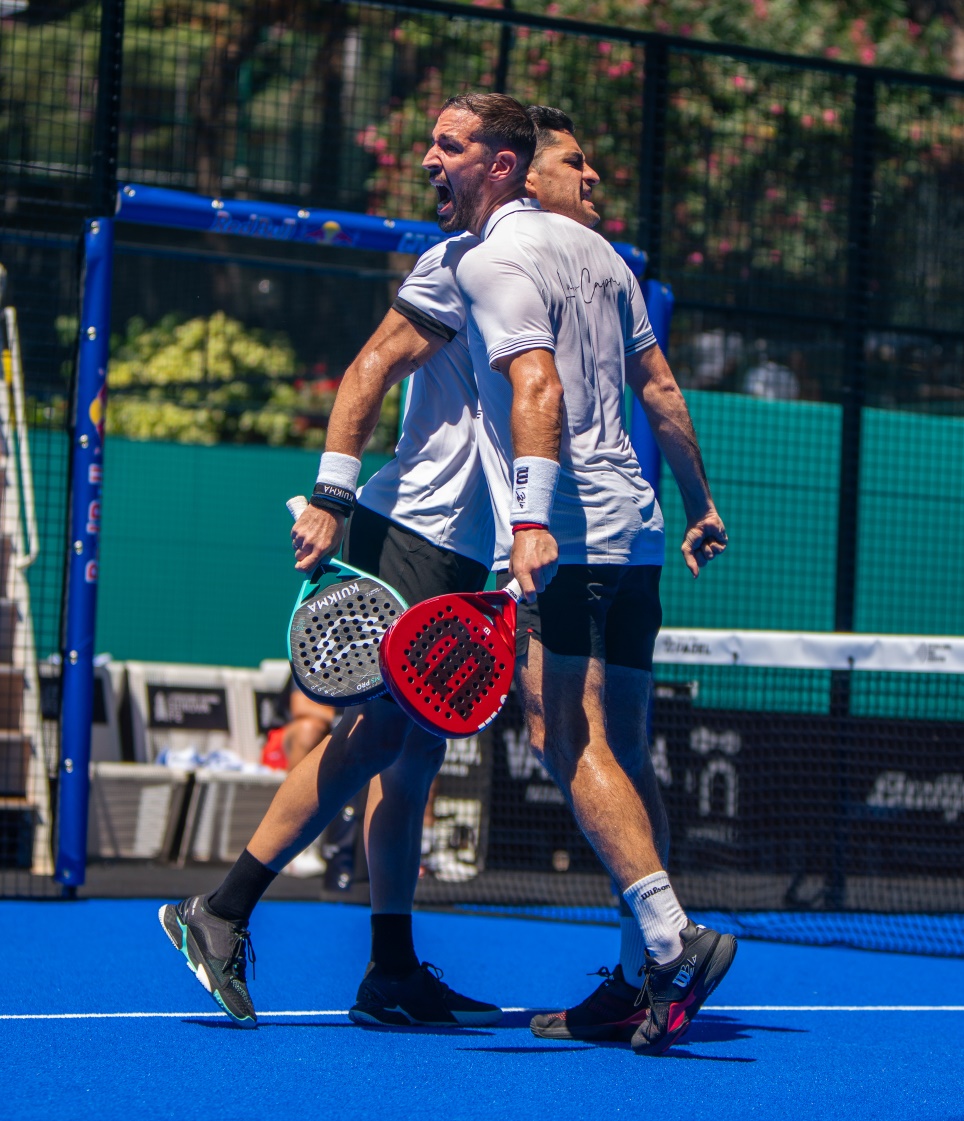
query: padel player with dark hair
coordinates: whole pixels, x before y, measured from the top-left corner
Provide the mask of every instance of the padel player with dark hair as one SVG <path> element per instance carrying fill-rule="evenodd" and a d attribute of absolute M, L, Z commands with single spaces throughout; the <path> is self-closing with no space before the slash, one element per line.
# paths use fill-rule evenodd
<path fill-rule="evenodd" d="M 663 868 L 645 800 L 619 761 L 645 721 L 653 647 L 660 620 L 658 585 L 663 556 L 663 522 L 652 488 L 642 475 L 623 422 L 623 394 L 628 383 L 638 397 L 681 491 L 688 524 L 681 551 L 693 574 L 726 547 L 726 532 L 714 506 L 686 404 L 655 340 L 636 280 L 609 244 L 583 226 L 546 211 L 524 195 L 511 151 L 494 166 L 481 139 L 482 126 L 471 95 L 446 102 L 433 131 L 433 144 L 423 162 L 438 196 L 440 218 L 455 214 L 482 242 L 459 262 L 457 278 L 465 300 L 485 433 L 480 445 L 496 518 L 497 556 L 508 557 L 508 573 L 520 583 L 528 601 L 520 606 L 518 673 L 532 747 L 569 801 L 578 823 L 614 879 L 638 922 L 647 951 L 639 1001 L 649 1009 L 631 1035 L 634 1050 L 658 1054 L 678 1038 L 733 961 L 735 939 L 687 920 Z M 575 1008 L 562 1017 L 569 1035 L 582 1027 Z M 552 1035 L 552 1018 L 536 1017 L 533 1030 Z"/>
<path fill-rule="evenodd" d="M 419 261 L 378 330 L 346 372 L 331 418 L 316 491 L 324 484 L 348 492 L 342 507 L 319 497 L 292 531 L 301 572 L 337 551 L 353 501 L 362 452 L 372 432 L 387 390 L 407 374 L 414 374 L 396 458 L 368 482 L 358 495 L 346 542 L 345 559 L 385 579 L 410 602 L 451 591 L 481 588 L 493 555 L 494 536 L 490 504 L 475 437 L 477 395 L 454 267 L 478 239 L 464 234 L 428 250 Z M 253 1027 L 257 1020 L 246 984 L 247 925 L 255 905 L 282 865 L 311 841 L 341 804 L 373 774 L 364 823 L 372 899 L 372 961 L 350 1015 L 358 1022 L 387 1024 L 492 1023 L 500 1016 L 498 1008 L 459 996 L 419 962 L 413 944 L 411 913 L 419 866 L 421 824 L 427 792 L 444 756 L 444 742 L 416 728 L 390 703 L 381 699 L 347 712 L 323 756 L 317 751 L 292 772 L 250 844 L 217 892 L 161 908 L 161 922 L 207 988 L 237 1022 Z M 577 167 L 572 157 L 544 175 L 538 189 L 555 191 L 560 210 L 580 220 L 596 177 L 581 157 Z M 500 130 L 507 107 L 513 120 L 517 103 L 492 95 L 479 105 L 492 131 Z M 512 142 L 526 163 L 535 139 L 531 126 L 517 120 Z M 462 229 L 458 212 L 439 221 L 446 232 Z"/>

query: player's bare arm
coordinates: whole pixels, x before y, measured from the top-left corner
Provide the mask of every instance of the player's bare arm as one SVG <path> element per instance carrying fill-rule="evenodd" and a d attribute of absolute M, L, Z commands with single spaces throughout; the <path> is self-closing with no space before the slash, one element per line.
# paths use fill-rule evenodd
<path fill-rule="evenodd" d="M 703 567 L 726 548 L 727 535 L 712 498 L 693 424 L 683 396 L 669 366 L 657 344 L 640 353 L 626 357 L 627 382 L 641 403 L 660 450 L 670 466 L 680 491 L 687 520 L 687 528 L 681 548 L 685 562 L 695 578 Z"/>
<path fill-rule="evenodd" d="M 552 353 L 544 349 L 534 349 L 501 359 L 497 365 L 513 387 L 513 399 L 510 422 L 514 457 L 533 456 L 558 462 L 561 435 L 563 391 Z M 528 602 L 532 602 L 551 580 L 557 568 L 558 548 L 555 539 L 547 529 L 525 529 L 514 533 L 508 572 L 518 580 Z"/>
<path fill-rule="evenodd" d="M 325 449 L 360 459 L 375 429 L 385 397 L 391 387 L 413 373 L 447 343 L 445 339 L 417 325 L 391 308 L 380 325 L 344 374 L 329 421 Z M 344 536 L 345 516 L 309 505 L 291 530 L 298 572 L 309 573 L 320 563 L 336 553 Z"/>

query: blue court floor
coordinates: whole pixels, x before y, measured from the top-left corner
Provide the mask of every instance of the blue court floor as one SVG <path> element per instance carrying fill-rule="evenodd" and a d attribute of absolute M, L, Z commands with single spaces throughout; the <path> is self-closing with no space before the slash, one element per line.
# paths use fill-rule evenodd
<path fill-rule="evenodd" d="M 516 918 L 421 912 L 414 918 L 419 955 L 441 966 L 453 987 L 507 1007 L 504 1024 L 492 1029 L 398 1030 L 355 1028 L 345 1016 L 368 956 L 368 912 L 348 905 L 265 902 L 252 923 L 258 974 L 250 986 L 263 1023 L 255 1033 L 238 1030 L 221 1015 L 166 938 L 155 917 L 160 901 L 89 901 L 71 903 L 0 902 L 5 967 L 0 996 L 0 1088 L 3 1116 L 13 1118 L 182 1118 L 226 1121 L 439 1118 L 467 1121 L 501 1118 L 781 1119 L 816 1118 L 921 1121 L 964 1121 L 964 960 L 742 941 L 734 966 L 678 1048 L 662 1058 L 636 1057 L 627 1046 L 543 1041 L 526 1028 L 533 1011 L 575 1003 L 600 980 L 585 974 L 616 960 L 618 934 L 613 928 Z"/>

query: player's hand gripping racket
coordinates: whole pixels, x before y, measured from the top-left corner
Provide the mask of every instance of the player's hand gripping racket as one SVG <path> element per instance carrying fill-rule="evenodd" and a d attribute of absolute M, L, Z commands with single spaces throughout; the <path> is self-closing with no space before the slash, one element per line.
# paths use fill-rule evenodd
<path fill-rule="evenodd" d="M 506 700 L 514 670 L 516 639 L 516 606 L 522 597 L 521 587 L 513 579 L 503 591 L 487 593 L 455 593 L 432 598 L 411 607 L 390 625 L 379 646 L 379 661 L 383 677 L 392 697 L 409 717 L 426 730 L 452 739 L 474 735 L 495 719 Z"/>
<path fill-rule="evenodd" d="M 379 666 L 378 647 L 389 625 L 406 611 L 407 605 L 395 589 L 367 573 L 343 562 L 332 560 L 318 567 L 304 582 L 296 600 L 288 631 L 289 659 L 294 679 L 300 689 L 313 700 L 339 707 L 360 704 L 385 694 L 387 690 Z M 285 504 L 296 521 L 307 506 L 306 499 L 299 495 Z"/>

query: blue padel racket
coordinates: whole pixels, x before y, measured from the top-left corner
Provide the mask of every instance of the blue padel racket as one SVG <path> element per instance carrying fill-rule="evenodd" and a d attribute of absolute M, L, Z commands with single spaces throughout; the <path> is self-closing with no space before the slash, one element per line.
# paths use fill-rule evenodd
<path fill-rule="evenodd" d="M 379 665 L 378 647 L 387 628 L 406 611 L 408 605 L 395 589 L 370 574 L 339 561 L 332 560 L 320 566 L 304 581 L 295 603 L 288 629 L 288 653 L 294 679 L 300 689 L 313 700 L 339 707 L 361 704 L 385 694 L 387 690 Z M 285 504 L 296 521 L 307 506 L 306 498 L 298 495 Z"/>

